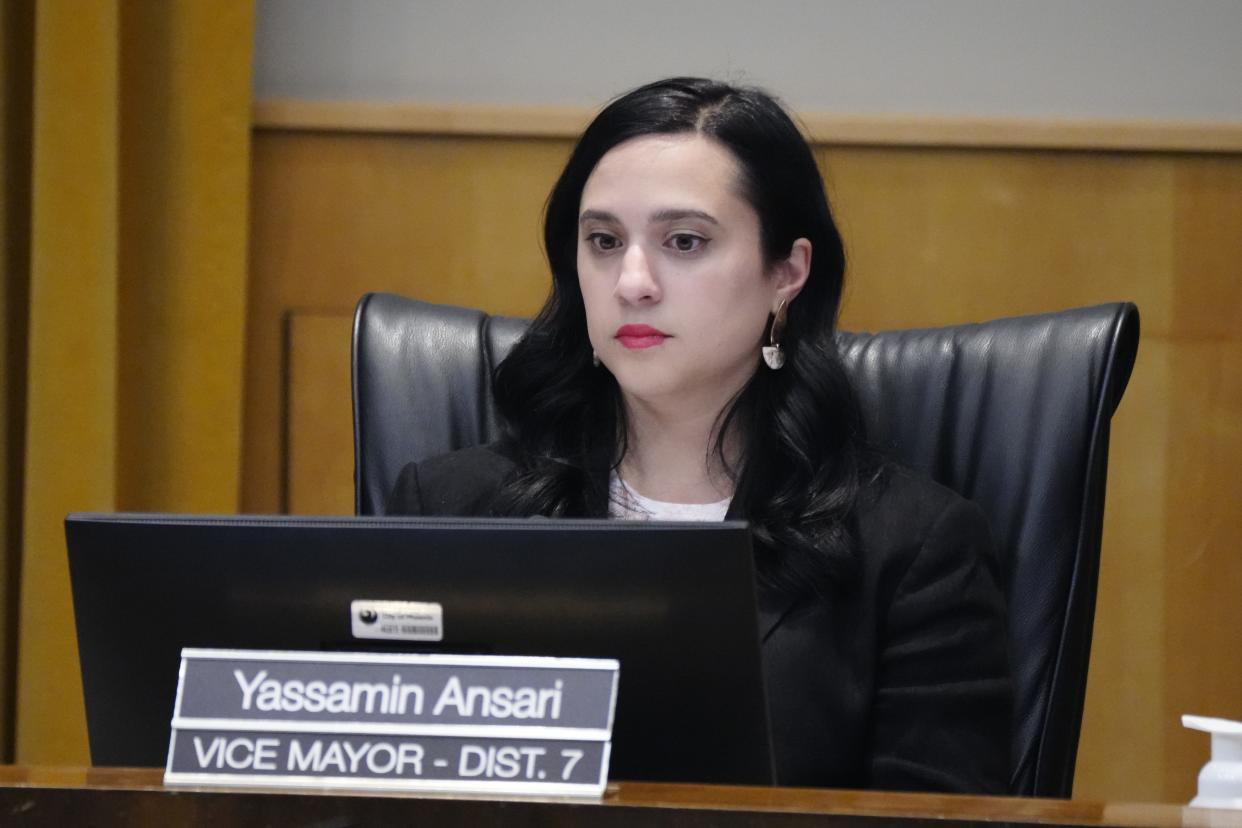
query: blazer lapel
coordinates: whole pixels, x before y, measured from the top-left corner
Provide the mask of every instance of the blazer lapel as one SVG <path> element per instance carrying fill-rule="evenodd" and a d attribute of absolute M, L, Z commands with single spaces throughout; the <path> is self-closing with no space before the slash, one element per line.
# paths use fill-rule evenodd
<path fill-rule="evenodd" d="M 766 642 L 776 631 L 789 615 L 798 602 L 797 598 L 791 598 L 784 596 L 760 597 L 758 604 L 758 627 L 760 642 Z"/>
<path fill-rule="evenodd" d="M 758 588 L 756 589 L 757 603 L 758 628 L 760 643 L 765 642 L 783 622 L 798 602 L 797 598 Z M 738 500 L 734 499 L 730 504 L 725 517 L 726 520 L 744 520 Z"/>

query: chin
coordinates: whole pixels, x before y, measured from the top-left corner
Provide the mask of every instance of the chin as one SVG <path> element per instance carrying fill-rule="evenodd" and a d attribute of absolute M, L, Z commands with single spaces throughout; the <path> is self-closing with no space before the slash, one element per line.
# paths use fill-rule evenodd
<path fill-rule="evenodd" d="M 637 399 L 655 399 L 679 392 L 685 387 L 685 379 L 673 376 L 648 366 L 630 364 L 617 366 L 615 370 L 610 367 L 622 392 Z"/>

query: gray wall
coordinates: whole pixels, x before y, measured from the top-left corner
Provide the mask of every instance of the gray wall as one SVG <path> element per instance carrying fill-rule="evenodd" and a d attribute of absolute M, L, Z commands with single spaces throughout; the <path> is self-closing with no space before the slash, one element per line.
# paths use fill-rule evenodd
<path fill-rule="evenodd" d="M 729 0 L 258 0 L 254 88 L 258 98 L 329 99 L 591 105 L 642 82 L 671 74 L 706 74 L 765 85 L 802 112 L 999 117 L 1135 118 L 1242 122 L 1242 0 L 769 0 L 765 3 Z"/>

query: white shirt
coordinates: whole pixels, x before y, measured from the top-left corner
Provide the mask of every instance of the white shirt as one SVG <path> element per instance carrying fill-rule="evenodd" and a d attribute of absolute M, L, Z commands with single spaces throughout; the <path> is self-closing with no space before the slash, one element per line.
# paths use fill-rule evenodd
<path fill-rule="evenodd" d="M 684 521 L 722 521 L 725 517 L 732 498 L 705 504 L 689 504 L 665 502 L 647 498 L 633 490 L 615 471 L 610 474 L 609 501 L 609 517 L 617 519 L 637 520 Z"/>

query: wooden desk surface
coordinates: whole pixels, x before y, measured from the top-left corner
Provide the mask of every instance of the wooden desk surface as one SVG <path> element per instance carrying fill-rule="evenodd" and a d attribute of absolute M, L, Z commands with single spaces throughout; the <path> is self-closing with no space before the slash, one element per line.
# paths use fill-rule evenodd
<path fill-rule="evenodd" d="M 0 823 L 7 825 L 315 825 L 383 824 L 469 825 L 640 826 L 788 826 L 865 824 L 877 826 L 1012 824 L 1017 825 L 1147 826 L 1242 826 L 1242 811 L 1209 810 L 1162 804 L 1113 803 L 804 789 L 711 786 L 621 782 L 610 784 L 602 800 L 510 798 L 453 798 L 395 793 L 289 792 L 212 788 L 165 788 L 160 769 L 0 767 Z"/>

